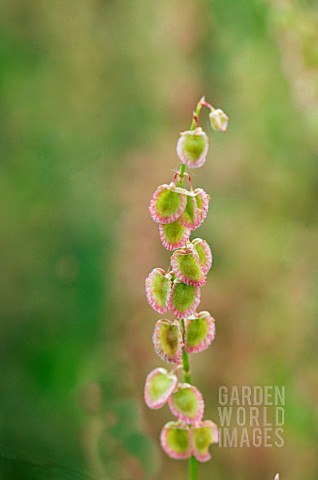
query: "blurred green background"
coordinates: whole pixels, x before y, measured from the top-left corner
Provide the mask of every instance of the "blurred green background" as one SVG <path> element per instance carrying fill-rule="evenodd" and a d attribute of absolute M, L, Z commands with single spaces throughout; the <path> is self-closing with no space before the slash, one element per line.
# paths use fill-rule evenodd
<path fill-rule="evenodd" d="M 194 106 L 201 95 L 231 116 L 227 135 L 212 135 L 207 164 L 193 175 L 194 185 L 202 187 L 212 195 L 209 217 L 197 233 L 212 244 L 214 265 L 202 294 L 201 309 L 208 309 L 217 320 L 217 338 L 211 349 L 191 359 L 194 381 L 205 397 L 207 416 L 217 421 L 217 390 L 220 385 L 286 385 L 284 448 L 213 448 L 213 461 L 201 466 L 199 479 L 271 480 L 279 470 L 282 480 L 314 480 L 318 479 L 317 275 L 318 109 L 318 6 L 316 1 L 206 0 L 134 0 L 61 0 L 43 1 L 3 0 L 0 7 L 1 19 L 0 63 L 1 69 L 0 252 L 1 353 L 0 436 L 1 480 L 96 478 L 100 480 L 161 479 L 185 479 L 187 463 L 170 460 L 160 449 L 158 438 L 162 425 L 172 417 L 166 407 L 158 412 L 148 411 L 143 402 L 143 382 L 150 369 L 163 364 L 153 353 L 151 335 L 157 316 L 148 306 L 144 294 L 144 280 L 151 268 L 168 265 L 169 254 L 160 245 L 158 232 L 147 211 L 149 199 L 159 183 L 169 182 L 178 162 L 175 151 L 178 133 L 188 127 Z M 202 126 L 207 128 L 207 114 L 202 114 Z"/>

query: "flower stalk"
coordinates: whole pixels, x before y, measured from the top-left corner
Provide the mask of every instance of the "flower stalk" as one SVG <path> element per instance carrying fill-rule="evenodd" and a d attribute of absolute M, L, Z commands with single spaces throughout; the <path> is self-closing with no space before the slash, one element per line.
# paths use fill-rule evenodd
<path fill-rule="evenodd" d="M 212 254 L 208 243 L 200 238 L 190 239 L 190 234 L 202 224 L 208 212 L 210 197 L 202 188 L 193 189 L 191 179 L 185 168 L 200 168 L 205 162 L 209 147 L 208 137 L 199 125 L 199 116 L 203 106 L 210 110 L 210 124 L 215 131 L 226 131 L 228 118 L 222 110 L 213 108 L 202 96 L 194 110 L 190 130 L 181 133 L 177 145 L 177 153 L 181 161 L 180 169 L 176 173 L 171 183 L 159 186 L 150 201 L 149 210 L 152 219 L 159 224 L 160 239 L 166 249 L 173 252 L 170 261 L 170 268 L 166 271 L 158 267 L 152 270 L 146 280 L 146 296 L 151 307 L 160 314 L 172 313 L 173 319 L 159 319 L 154 329 L 153 340 L 155 351 L 161 359 L 174 365 L 170 372 L 164 368 L 157 368 L 148 374 L 144 393 L 145 401 L 149 408 L 156 409 L 167 403 L 171 412 L 177 420 L 165 423 L 160 436 L 162 448 L 172 459 L 189 459 L 189 480 L 197 480 L 198 462 L 207 462 L 211 457 L 209 450 L 210 445 L 218 442 L 218 428 L 211 420 L 203 420 L 204 404 L 202 393 L 191 383 L 190 353 L 198 353 L 209 347 L 215 336 L 215 321 L 207 311 L 196 312 L 200 301 L 201 287 L 205 285 L 208 273 L 212 265 Z M 190 191 L 183 187 L 184 176 L 188 176 Z"/>
<path fill-rule="evenodd" d="M 183 378 L 184 382 L 191 384 L 191 372 L 189 358 L 184 346 L 183 344 L 182 350 L 182 354 L 183 372 Z M 185 330 L 185 326 L 184 319 L 181 319 L 182 329 L 183 342 L 184 342 Z"/>

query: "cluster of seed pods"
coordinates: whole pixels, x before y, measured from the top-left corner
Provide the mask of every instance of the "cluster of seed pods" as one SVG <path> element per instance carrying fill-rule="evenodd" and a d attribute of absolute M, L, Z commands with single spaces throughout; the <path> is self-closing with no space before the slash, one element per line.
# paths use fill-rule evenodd
<path fill-rule="evenodd" d="M 210 444 L 218 443 L 218 428 L 211 420 L 203 420 L 204 404 L 202 395 L 198 389 L 190 383 L 190 376 L 184 363 L 188 361 L 188 354 L 201 352 L 209 347 L 215 336 L 215 321 L 208 311 L 196 312 L 200 302 L 200 288 L 205 285 L 208 273 L 212 265 L 212 254 L 208 242 L 198 237 L 190 241 L 190 236 L 203 222 L 208 212 L 210 197 L 202 188 L 193 189 L 190 176 L 185 171 L 186 166 L 192 168 L 201 167 L 205 162 L 209 144 L 208 137 L 198 125 L 197 115 L 204 104 L 211 109 L 210 117 L 211 127 L 218 131 L 226 131 L 228 117 L 220 110 L 214 109 L 202 98 L 198 104 L 191 130 L 181 133 L 177 146 L 177 153 L 182 163 L 180 170 L 175 175 L 171 183 L 159 186 L 150 201 L 149 210 L 152 219 L 159 224 L 159 231 L 162 244 L 167 250 L 172 251 L 169 269 L 154 268 L 145 280 L 147 301 L 155 311 L 163 315 L 170 311 L 174 319 L 159 319 L 154 327 L 153 340 L 155 352 L 163 361 L 173 364 L 172 370 L 159 367 L 149 373 L 146 380 L 144 394 L 146 405 L 152 409 L 158 409 L 167 403 L 169 408 L 176 420 L 165 423 L 160 436 L 161 444 L 165 452 L 171 457 L 177 459 L 186 459 L 192 456 L 203 463 L 211 458 L 209 451 Z M 189 191 L 183 187 L 183 180 L 186 175 L 189 181 Z"/>

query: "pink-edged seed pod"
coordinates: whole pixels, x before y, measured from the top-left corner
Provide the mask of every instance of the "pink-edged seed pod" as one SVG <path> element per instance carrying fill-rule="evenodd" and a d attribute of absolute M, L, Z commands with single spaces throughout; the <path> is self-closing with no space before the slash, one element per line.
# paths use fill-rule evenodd
<path fill-rule="evenodd" d="M 181 384 L 180 383 L 169 398 L 168 401 L 169 408 L 173 415 L 183 422 L 189 424 L 194 425 L 202 419 L 204 411 L 204 402 L 201 394 L 197 388 L 192 385 L 185 383 Z"/>
<path fill-rule="evenodd" d="M 200 262 L 199 256 L 195 249 L 194 250 L 186 248 L 182 249 L 176 250 L 171 257 L 171 265 L 174 273 L 177 278 L 182 282 L 188 285 L 195 287 L 200 287 L 206 283 L 206 277 L 203 271 L 202 266 Z"/>
<path fill-rule="evenodd" d="M 191 242 L 199 256 L 200 262 L 202 266 L 203 273 L 207 275 L 212 265 L 212 258 L 213 260 L 212 253 L 210 247 L 206 241 L 200 238 L 197 238 L 191 241 Z"/>
<path fill-rule="evenodd" d="M 197 218 L 196 217 L 196 212 L 197 208 L 195 196 L 193 191 L 189 192 L 188 191 L 186 206 L 179 219 L 180 224 L 187 228 L 191 230 L 195 229 L 198 222 Z"/>
<path fill-rule="evenodd" d="M 197 207 L 196 212 L 196 228 L 197 228 L 202 224 L 206 217 L 208 212 L 210 199 L 210 195 L 206 193 L 203 189 L 199 188 L 198 188 L 194 190 L 194 193 Z"/>
<path fill-rule="evenodd" d="M 191 455 L 190 441 L 189 434 L 189 427 L 183 423 L 171 421 L 166 423 L 162 429 L 160 436 L 161 445 L 166 454 L 171 458 L 179 460 L 188 459 Z"/>
<path fill-rule="evenodd" d="M 187 191 L 182 188 L 176 187 L 173 182 L 169 185 L 164 184 L 158 187 L 150 201 L 149 211 L 153 220 L 158 223 L 165 224 L 169 224 L 175 221 L 179 218 L 186 206 L 187 200 Z"/>
<path fill-rule="evenodd" d="M 154 268 L 150 273 L 146 279 L 145 284 L 146 291 L 146 295 L 149 305 L 157 312 L 162 314 L 166 313 L 169 309 L 169 302 L 171 291 L 171 284 L 170 275 L 165 273 L 164 269 L 158 268 Z"/>
<path fill-rule="evenodd" d="M 184 346 L 186 353 L 198 353 L 208 348 L 211 344 L 215 337 L 215 321 L 208 311 L 201 311 L 203 312 L 196 313 L 185 320 L 185 325 Z"/>
<path fill-rule="evenodd" d="M 175 281 L 172 288 L 169 301 L 169 308 L 175 317 L 179 319 L 188 317 L 194 313 L 198 306 L 200 302 L 200 288 L 187 285 L 178 281 Z"/>
<path fill-rule="evenodd" d="M 153 334 L 153 342 L 155 351 L 160 358 L 164 361 L 172 363 L 179 363 L 181 359 L 182 353 L 182 334 L 180 324 L 177 320 L 173 321 L 164 319 L 158 320 L 155 326 Z"/>
<path fill-rule="evenodd" d="M 206 134 L 200 126 L 195 129 L 182 132 L 179 139 L 177 143 L 177 153 L 182 163 L 186 165 L 190 168 L 199 168 L 205 163 L 208 150 L 209 146 L 209 140 Z"/>
<path fill-rule="evenodd" d="M 210 197 L 203 189 L 199 188 L 192 191 L 188 191 L 187 197 L 187 201 L 186 206 L 179 219 L 179 222 L 185 227 L 194 230 L 198 228 L 203 222 L 208 212 Z"/>
<path fill-rule="evenodd" d="M 177 378 L 175 374 L 169 373 L 166 369 L 162 368 L 156 368 L 149 373 L 147 377 L 144 390 L 144 394 L 145 402 L 149 408 L 154 409 L 159 409 L 166 403 L 168 399 L 171 395 L 175 388 L 177 383 Z"/>
<path fill-rule="evenodd" d="M 171 251 L 179 248 L 184 246 L 190 237 L 191 231 L 180 224 L 178 220 L 174 222 L 169 224 L 159 224 L 159 231 L 160 237 L 162 244 L 167 250 Z"/>
<path fill-rule="evenodd" d="M 211 420 L 201 421 L 189 430 L 191 450 L 191 452 L 199 462 L 205 462 L 211 459 L 211 456 L 208 450 L 211 444 L 217 444 L 219 440 L 218 428 Z"/>

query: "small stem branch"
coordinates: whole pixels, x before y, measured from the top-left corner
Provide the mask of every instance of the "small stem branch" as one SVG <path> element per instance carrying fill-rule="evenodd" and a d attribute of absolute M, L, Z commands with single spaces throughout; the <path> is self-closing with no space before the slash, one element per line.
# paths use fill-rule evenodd
<path fill-rule="evenodd" d="M 199 117 L 202 107 L 203 106 L 205 102 L 204 97 L 202 97 L 199 101 L 193 114 L 193 119 L 190 128 L 190 130 L 193 130 L 198 127 L 198 123 Z"/>
<path fill-rule="evenodd" d="M 198 120 L 198 116 L 195 111 L 194 113 L 193 111 L 193 120 L 195 124 L 195 128 L 198 128 L 199 125 Z"/>
<path fill-rule="evenodd" d="M 206 107 L 212 111 L 216 109 L 210 104 L 204 100 L 201 100 L 202 105 Z"/>
<path fill-rule="evenodd" d="M 179 176 L 178 187 L 182 187 L 183 184 L 183 180 L 186 169 L 186 165 L 184 164 L 182 164 L 179 172 Z"/>

